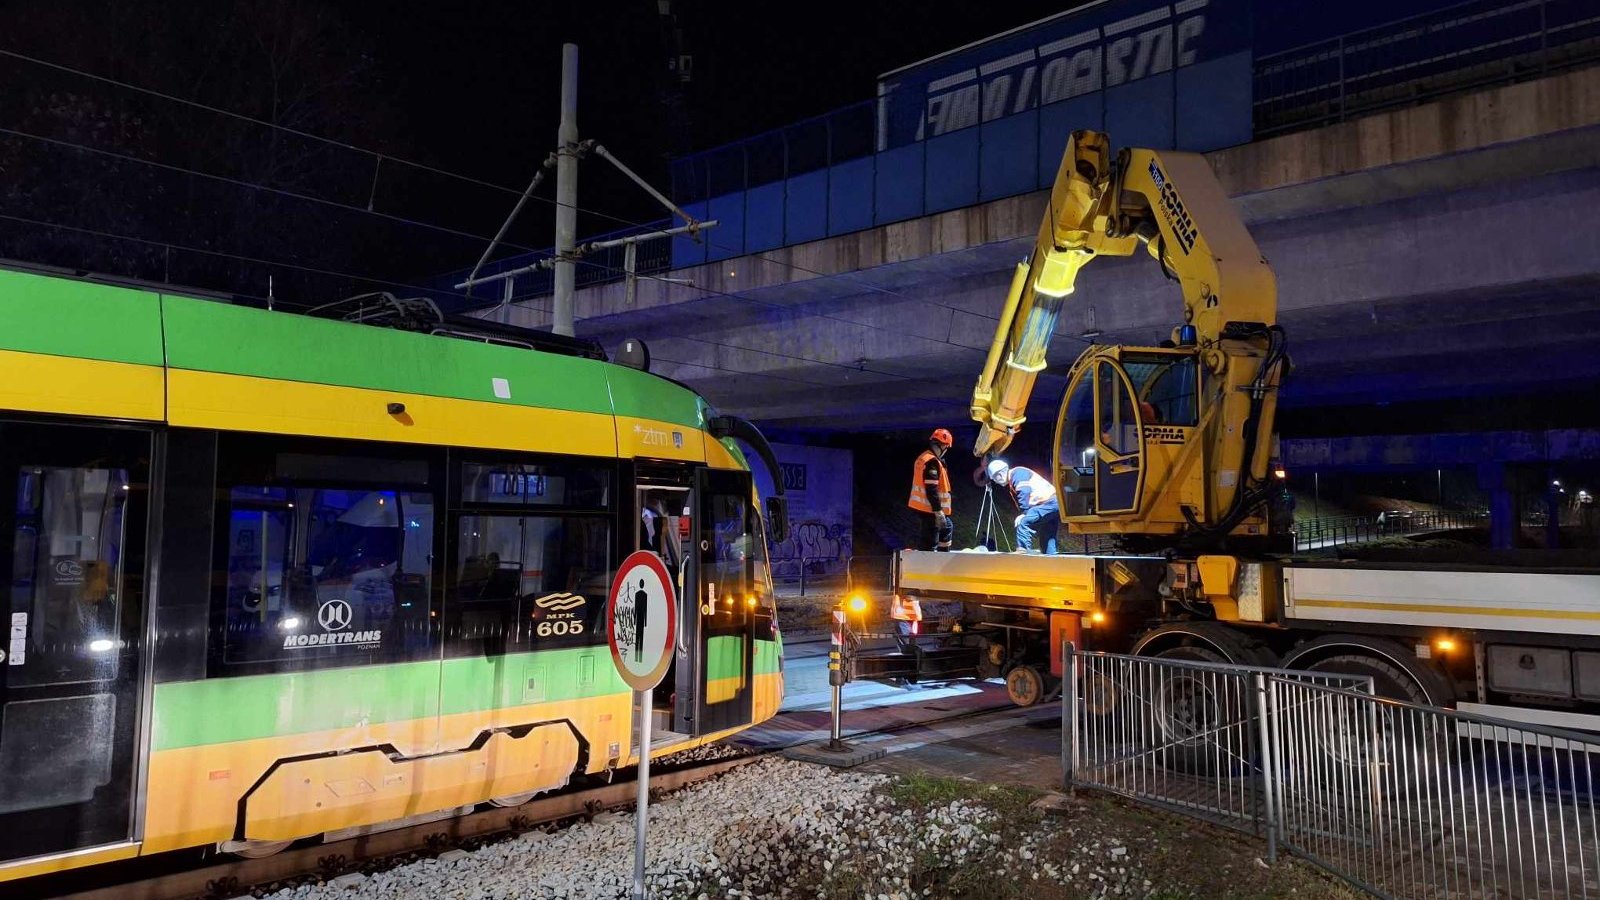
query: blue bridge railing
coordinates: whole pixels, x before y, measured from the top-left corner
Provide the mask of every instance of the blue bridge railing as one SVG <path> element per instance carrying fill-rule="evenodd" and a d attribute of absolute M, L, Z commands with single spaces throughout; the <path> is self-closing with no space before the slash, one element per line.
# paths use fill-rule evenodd
<path fill-rule="evenodd" d="M 1521 80 L 1600 60 L 1600 5 L 1590 0 L 1473 0 L 1256 59 L 1253 95 L 1256 138 L 1317 126 L 1390 107 L 1415 103 L 1452 92 Z"/>

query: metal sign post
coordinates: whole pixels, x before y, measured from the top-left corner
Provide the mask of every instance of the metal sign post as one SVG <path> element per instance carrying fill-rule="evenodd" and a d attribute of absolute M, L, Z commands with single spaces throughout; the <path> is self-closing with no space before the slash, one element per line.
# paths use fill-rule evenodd
<path fill-rule="evenodd" d="M 638 709 L 639 758 L 637 778 L 635 860 L 631 900 L 646 900 L 645 869 L 652 714 L 649 695 L 663 678 L 672 661 L 676 636 L 677 608 L 672 576 L 659 556 L 649 551 L 637 551 L 624 560 L 611 587 L 607 612 L 607 634 L 614 664 L 623 680 L 633 688 L 633 701 Z"/>
<path fill-rule="evenodd" d="M 652 717 L 648 704 L 650 695 L 648 691 L 634 691 L 634 703 L 639 707 L 638 726 L 640 753 L 637 769 L 636 826 L 634 857 L 634 875 L 630 900 L 646 900 L 645 871 L 649 787 L 650 773 L 650 747 L 652 731 Z"/>
<path fill-rule="evenodd" d="M 845 611 L 841 608 L 833 610 L 833 626 L 828 666 L 831 691 L 831 725 L 828 749 L 838 751 L 847 749 L 842 741 L 842 688 L 844 681 L 844 673 L 842 667 L 842 658 L 845 622 Z"/>

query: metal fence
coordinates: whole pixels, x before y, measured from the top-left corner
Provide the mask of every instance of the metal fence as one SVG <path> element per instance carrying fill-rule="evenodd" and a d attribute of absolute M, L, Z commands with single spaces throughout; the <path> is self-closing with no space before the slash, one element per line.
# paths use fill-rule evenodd
<path fill-rule="evenodd" d="M 1240 667 L 1200 662 L 1080 652 L 1068 646 L 1063 689 L 1063 761 L 1067 784 L 1101 788 L 1268 838 L 1269 804 L 1263 789 L 1267 736 L 1259 726 L 1265 715 L 1265 678 L 1276 676 L 1372 692 L 1370 677 Z"/>
<path fill-rule="evenodd" d="M 1377 540 L 1387 537 L 1405 536 L 1445 531 L 1487 527 L 1491 517 L 1487 510 L 1462 511 L 1388 512 L 1370 516 L 1350 516 L 1324 517 L 1295 523 L 1295 550 L 1300 551 L 1313 550 Z"/>
<path fill-rule="evenodd" d="M 1257 138 L 1316 126 L 1389 107 L 1410 104 L 1454 92 L 1531 78 L 1600 60 L 1600 9 L 1590 0 L 1473 0 L 1256 59 L 1253 93 L 1253 116 Z"/>
<path fill-rule="evenodd" d="M 863 100 L 802 121 L 674 160 L 671 165 L 672 195 L 679 202 L 692 202 L 766 183 L 777 182 L 858 159 L 868 158 L 888 146 L 878 146 L 877 129 L 878 100 Z"/>
<path fill-rule="evenodd" d="M 1368 679 L 1082 652 L 1068 650 L 1063 712 L 1063 765 L 1068 785 L 1104 789 L 1262 836 L 1274 861 L 1279 845 L 1379 897 L 1600 897 L 1599 745 L 1592 736 L 1373 697 Z"/>

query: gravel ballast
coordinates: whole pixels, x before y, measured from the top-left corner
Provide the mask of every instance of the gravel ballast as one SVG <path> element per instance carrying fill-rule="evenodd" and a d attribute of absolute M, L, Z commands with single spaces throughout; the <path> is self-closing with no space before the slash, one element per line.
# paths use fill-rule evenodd
<path fill-rule="evenodd" d="M 963 781 L 862 774 L 769 757 L 651 803 L 647 882 L 651 896 L 661 900 L 729 898 L 863 898 L 897 900 L 925 897 L 1016 897 L 1222 896 L 1198 883 L 1173 893 L 1168 873 L 1148 871 L 1151 856 L 1137 833 L 1111 834 L 1086 818 L 1095 814 L 1096 803 L 1072 802 L 1062 815 L 1046 816 L 1028 805 L 1039 794 Z M 631 810 L 606 813 L 552 833 L 534 831 L 463 854 L 459 851 L 377 872 L 362 880 L 303 885 L 268 895 L 276 900 L 354 900 L 360 898 L 486 900 L 626 898 L 632 885 L 634 819 Z M 1302 867 L 1290 873 L 1282 863 L 1270 873 L 1256 872 L 1257 882 L 1281 872 L 1292 877 L 1298 896 L 1348 896 L 1322 883 Z M 1241 874 L 1255 867 L 1247 855 L 1237 860 Z M 1263 882 L 1262 896 L 1278 892 Z"/>

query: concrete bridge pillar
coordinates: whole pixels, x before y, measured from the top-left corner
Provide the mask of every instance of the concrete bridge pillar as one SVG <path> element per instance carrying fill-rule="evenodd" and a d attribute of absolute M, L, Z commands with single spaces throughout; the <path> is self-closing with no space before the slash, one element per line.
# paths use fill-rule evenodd
<path fill-rule="evenodd" d="M 1479 487 L 1489 495 L 1490 531 L 1490 547 L 1496 549 L 1511 549 L 1514 545 L 1514 538 L 1518 523 L 1518 517 L 1512 493 L 1507 483 L 1507 465 L 1500 462 L 1480 463 L 1477 470 Z"/>

